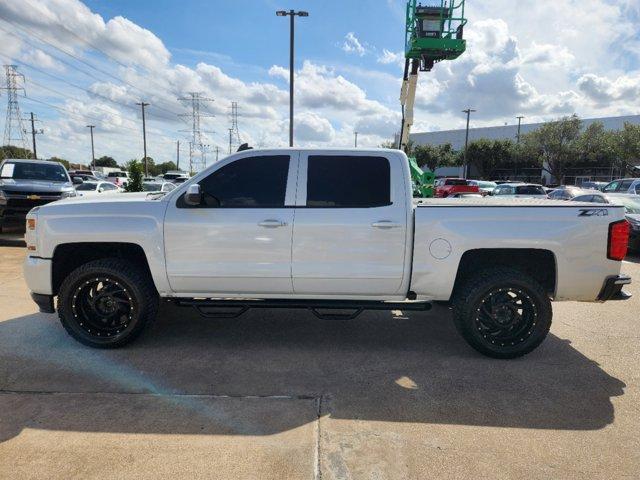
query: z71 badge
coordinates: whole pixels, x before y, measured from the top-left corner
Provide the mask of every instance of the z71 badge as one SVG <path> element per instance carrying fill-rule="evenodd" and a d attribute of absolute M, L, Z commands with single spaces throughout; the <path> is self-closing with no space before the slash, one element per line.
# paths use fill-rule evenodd
<path fill-rule="evenodd" d="M 604 208 L 593 208 L 589 209 L 581 209 L 579 210 L 580 212 L 578 216 L 585 216 L 589 217 L 594 216 L 607 216 L 608 214 L 608 209 Z"/>

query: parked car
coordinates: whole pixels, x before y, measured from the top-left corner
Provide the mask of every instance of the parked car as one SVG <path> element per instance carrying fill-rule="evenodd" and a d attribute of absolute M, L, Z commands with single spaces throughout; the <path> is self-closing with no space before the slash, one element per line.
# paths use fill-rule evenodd
<path fill-rule="evenodd" d="M 114 184 L 118 187 L 122 188 L 126 186 L 129 180 L 129 176 L 127 172 L 119 171 L 115 171 L 113 172 L 109 172 L 106 177 L 106 180 Z"/>
<path fill-rule="evenodd" d="M 84 174 L 73 173 L 69 173 L 69 175 L 74 183 L 78 184 L 79 182 L 75 181 L 75 179 L 79 179 L 83 182 L 90 181 L 100 181 L 100 179 L 99 178 L 92 175 Z"/>
<path fill-rule="evenodd" d="M 168 171 L 162 176 L 165 181 L 173 182 L 176 179 L 180 177 L 185 177 L 189 178 L 187 172 L 180 171 L 176 170 L 177 171 Z"/>
<path fill-rule="evenodd" d="M 173 179 L 172 183 L 177 184 L 181 184 L 187 181 L 191 177 L 185 176 L 180 176 Z"/>
<path fill-rule="evenodd" d="M 492 195 L 504 198 L 548 198 L 543 186 L 537 184 L 515 183 L 511 183 L 509 184 L 502 184 L 497 186 L 494 190 Z"/>
<path fill-rule="evenodd" d="M 574 197 L 586 193 L 586 190 L 582 189 L 578 187 L 570 186 L 563 186 L 555 189 L 550 193 L 547 194 L 549 199 L 560 200 L 570 200 Z"/>
<path fill-rule="evenodd" d="M 477 185 L 470 185 L 469 180 L 458 178 L 442 178 L 435 181 L 434 188 L 435 186 L 435 197 L 447 197 L 457 193 L 479 193 L 479 189 Z"/>
<path fill-rule="evenodd" d="M 640 251 L 640 196 L 632 194 L 612 194 L 594 193 L 586 193 L 583 195 L 575 197 L 571 200 L 583 202 L 607 204 L 615 204 L 622 205 L 625 209 L 625 216 L 630 225 L 629 242 L 628 246 L 629 250 L 636 252 Z"/>
<path fill-rule="evenodd" d="M 0 233 L 3 227 L 12 224 L 24 224 L 27 213 L 34 207 L 58 200 L 77 195 L 72 182 L 65 168 L 59 162 L 31 160 L 6 159 L 0 163 Z"/>
<path fill-rule="evenodd" d="M 622 179 L 615 180 L 607 184 L 602 190 L 603 193 L 619 193 L 640 194 L 640 178 L 626 178 Z"/>
<path fill-rule="evenodd" d="M 496 187 L 497 183 L 491 181 L 477 180 L 468 180 L 469 185 L 474 185 L 478 187 L 481 194 L 486 195 L 491 195 L 493 191 Z"/>
<path fill-rule="evenodd" d="M 433 198 L 413 207 L 409 161 L 402 151 L 387 149 L 358 150 L 278 149 L 272 150 L 246 150 L 227 156 L 166 195 L 150 196 L 136 194 L 57 202 L 30 211 L 25 239 L 29 249 L 24 266 L 26 280 L 36 302 L 44 312 L 53 312 L 56 295 L 59 317 L 67 332 L 80 342 L 93 347 L 114 348 L 134 340 L 154 318 L 161 298 L 170 299 L 177 305 L 195 307 L 203 314 L 215 316 L 264 307 L 306 307 L 322 318 L 352 318 L 363 310 L 426 310 L 434 300 L 452 304 L 455 327 L 471 346 L 487 356 L 510 359 L 532 351 L 545 339 L 551 325 L 551 300 L 605 301 L 618 294 L 630 278 L 620 274 L 629 229 L 622 206 L 602 205 L 603 215 L 580 216 L 584 204 L 563 203 L 561 209 L 550 200 L 520 203 L 507 199 L 472 202 Z"/>
<path fill-rule="evenodd" d="M 163 181 L 147 181 L 143 183 L 143 190 L 149 192 L 162 192 L 164 193 L 169 192 L 175 189 L 176 185 L 172 183 Z"/>
<path fill-rule="evenodd" d="M 110 182 L 106 181 L 86 181 L 75 187 L 78 196 L 83 197 L 94 196 L 103 193 L 115 193 L 122 192 L 122 189 L 118 187 L 114 184 Z"/>
<path fill-rule="evenodd" d="M 607 182 L 593 181 L 585 181 L 579 186 L 584 189 L 589 189 L 601 191 L 605 188 L 608 183 Z"/>

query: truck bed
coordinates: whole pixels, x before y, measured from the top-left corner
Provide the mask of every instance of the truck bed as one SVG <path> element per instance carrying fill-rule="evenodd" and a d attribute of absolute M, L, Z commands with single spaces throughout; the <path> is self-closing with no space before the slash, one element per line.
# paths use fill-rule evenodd
<path fill-rule="evenodd" d="M 608 259 L 607 252 L 609 225 L 625 218 L 623 206 L 542 199 L 498 199 L 494 198 L 440 199 L 432 198 L 414 202 L 415 232 L 413 269 L 410 288 L 421 298 L 448 301 L 463 254 L 478 249 L 503 249 L 542 250 L 552 253 L 555 260 L 556 280 L 553 295 L 556 300 L 568 299 L 594 301 L 601 290 L 604 278 L 619 274 L 620 262 Z"/>

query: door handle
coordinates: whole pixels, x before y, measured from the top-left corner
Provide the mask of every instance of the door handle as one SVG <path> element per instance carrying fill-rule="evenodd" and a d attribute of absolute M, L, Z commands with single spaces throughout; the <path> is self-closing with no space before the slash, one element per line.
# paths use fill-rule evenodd
<path fill-rule="evenodd" d="M 258 223 L 259 226 L 267 228 L 275 228 L 285 226 L 288 224 L 279 220 L 273 219 L 268 219 Z"/>
<path fill-rule="evenodd" d="M 381 220 L 371 224 L 372 227 L 375 228 L 385 229 L 398 228 L 402 227 L 402 224 L 395 223 L 389 220 Z"/>

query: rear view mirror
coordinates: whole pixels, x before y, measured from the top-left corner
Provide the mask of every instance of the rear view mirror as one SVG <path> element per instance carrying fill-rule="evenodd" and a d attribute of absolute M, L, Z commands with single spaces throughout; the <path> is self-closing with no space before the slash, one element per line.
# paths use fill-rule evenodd
<path fill-rule="evenodd" d="M 202 201 L 202 194 L 201 189 L 199 184 L 193 184 L 188 187 L 186 192 L 184 196 L 184 202 L 188 205 L 193 206 L 197 206 L 201 205 Z"/>

